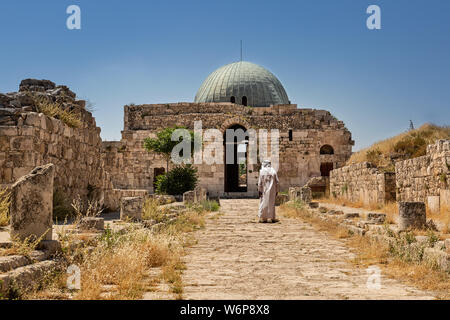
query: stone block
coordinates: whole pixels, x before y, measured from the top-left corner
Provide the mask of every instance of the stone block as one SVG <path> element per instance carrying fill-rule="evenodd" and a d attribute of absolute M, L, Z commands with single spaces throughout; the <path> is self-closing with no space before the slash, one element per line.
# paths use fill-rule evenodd
<path fill-rule="evenodd" d="M 427 199 L 427 204 L 428 208 L 431 213 L 440 213 L 440 196 L 428 196 Z"/>
<path fill-rule="evenodd" d="M 123 197 L 121 200 L 120 215 L 120 219 L 123 220 L 131 219 L 132 220 L 142 220 L 142 215 L 144 198 L 142 197 Z"/>
<path fill-rule="evenodd" d="M 53 203 L 53 185 L 55 168 L 53 164 L 48 164 L 43 166 L 37 167 L 28 174 L 20 178 L 11 188 L 11 205 L 10 209 L 11 223 L 11 229 L 10 233 L 12 238 L 18 238 L 22 240 L 28 237 L 40 238 L 42 235 L 44 240 L 52 240 L 52 229 L 53 223 L 52 219 Z"/>
<path fill-rule="evenodd" d="M 425 248 L 424 251 L 423 256 L 423 260 L 428 266 L 445 271 L 450 271 L 450 255 L 446 252 L 437 248 Z"/>
<path fill-rule="evenodd" d="M 278 194 L 276 197 L 275 201 L 275 205 L 278 206 L 287 202 L 288 200 L 289 202 L 289 196 L 285 194 Z"/>
<path fill-rule="evenodd" d="M 343 217 L 345 218 L 343 219 L 351 219 L 358 218 L 360 217 L 359 213 L 345 213 Z"/>
<path fill-rule="evenodd" d="M 104 230 L 104 218 L 96 217 L 85 217 L 81 219 L 79 226 L 78 226 L 80 230 L 85 230 L 100 231 Z"/>
<path fill-rule="evenodd" d="M 319 203 L 317 202 L 311 202 L 308 204 L 310 208 L 318 208 L 319 207 Z"/>
<path fill-rule="evenodd" d="M 405 230 L 411 228 L 423 228 L 426 224 L 426 210 L 425 203 L 421 202 L 399 202 L 399 230 Z"/>
<path fill-rule="evenodd" d="M 386 218 L 386 214 L 382 213 L 368 213 L 367 216 L 368 221 L 374 222 L 375 223 L 379 223 L 381 224 L 385 222 Z"/>

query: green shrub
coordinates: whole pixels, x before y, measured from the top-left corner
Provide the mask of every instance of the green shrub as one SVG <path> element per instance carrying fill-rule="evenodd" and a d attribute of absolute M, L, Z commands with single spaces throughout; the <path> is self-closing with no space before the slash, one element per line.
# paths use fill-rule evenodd
<path fill-rule="evenodd" d="M 212 212 L 218 211 L 220 207 L 219 206 L 218 202 L 214 200 L 206 200 L 201 202 L 201 206 L 205 209 L 204 210 Z"/>
<path fill-rule="evenodd" d="M 165 174 L 158 176 L 156 182 L 156 192 L 159 194 L 180 195 L 186 192 L 194 189 L 197 185 L 198 177 L 197 169 L 190 165 L 182 165 L 174 168 Z"/>

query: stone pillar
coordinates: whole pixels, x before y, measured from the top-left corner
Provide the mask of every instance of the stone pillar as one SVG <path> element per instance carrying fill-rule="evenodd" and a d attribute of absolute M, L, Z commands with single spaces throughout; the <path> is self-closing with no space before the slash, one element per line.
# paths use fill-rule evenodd
<path fill-rule="evenodd" d="M 305 186 L 301 188 L 300 193 L 300 198 L 302 202 L 306 203 L 310 203 L 312 199 L 312 192 L 310 187 L 306 186 Z"/>
<path fill-rule="evenodd" d="M 16 238 L 23 240 L 28 237 L 39 238 L 43 236 L 43 240 L 52 240 L 52 228 L 53 222 L 52 218 L 53 202 L 54 164 L 48 164 L 46 165 L 37 167 L 28 174 L 18 179 L 11 188 L 11 205 L 10 209 L 11 223 L 11 229 L 10 233 L 12 238 Z"/>
<path fill-rule="evenodd" d="M 426 224 L 426 210 L 425 203 L 421 202 L 399 202 L 399 230 L 405 230 L 409 228 L 423 228 Z"/>
<path fill-rule="evenodd" d="M 142 215 L 144 199 L 143 197 L 124 197 L 121 199 L 120 218 L 122 220 L 126 220 L 127 218 L 133 220 L 142 220 Z"/>
<path fill-rule="evenodd" d="M 427 198 L 427 202 L 428 208 L 431 213 L 438 214 L 440 213 L 440 196 L 428 196 Z"/>

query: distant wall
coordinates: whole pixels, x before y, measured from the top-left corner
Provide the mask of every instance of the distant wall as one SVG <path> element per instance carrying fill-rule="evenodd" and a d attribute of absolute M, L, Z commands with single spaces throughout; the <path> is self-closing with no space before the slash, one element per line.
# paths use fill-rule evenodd
<path fill-rule="evenodd" d="M 361 202 L 366 205 L 373 204 L 383 204 L 388 201 L 395 201 L 395 173 L 383 172 L 378 169 L 372 164 L 367 162 L 354 164 L 330 171 L 330 195 L 344 198 L 354 202 Z"/>
<path fill-rule="evenodd" d="M 441 202 L 446 204 L 450 202 L 450 148 L 450 140 L 439 140 L 434 144 L 427 146 L 427 155 L 403 161 L 396 161 L 395 168 L 397 179 L 396 185 L 397 189 L 397 197 L 399 201 L 420 201 L 427 202 L 429 196 L 441 196 Z"/>

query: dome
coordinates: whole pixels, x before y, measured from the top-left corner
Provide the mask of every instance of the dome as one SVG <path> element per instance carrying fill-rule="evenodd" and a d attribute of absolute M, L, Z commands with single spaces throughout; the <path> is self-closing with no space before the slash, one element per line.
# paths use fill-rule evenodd
<path fill-rule="evenodd" d="M 258 65 L 249 62 L 241 61 L 223 66 L 211 73 L 203 83 L 195 96 L 195 102 L 233 102 L 239 104 L 255 107 L 267 107 L 271 105 L 282 104 L 289 104 L 290 102 L 286 93 L 280 81 L 268 70 Z"/>

